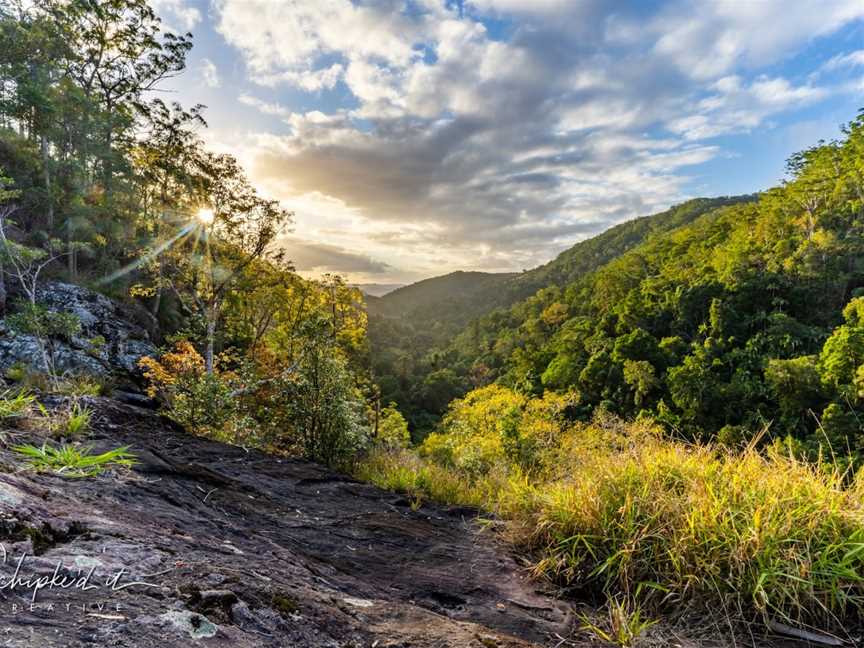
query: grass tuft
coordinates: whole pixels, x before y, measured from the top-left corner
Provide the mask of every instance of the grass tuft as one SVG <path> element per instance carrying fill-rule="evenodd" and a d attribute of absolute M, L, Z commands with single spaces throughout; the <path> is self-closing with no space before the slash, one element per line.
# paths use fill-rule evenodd
<path fill-rule="evenodd" d="M 46 443 L 39 447 L 31 445 L 22 445 L 14 447 L 14 451 L 25 458 L 30 467 L 40 472 L 52 472 L 70 478 L 77 478 L 94 477 L 111 467 L 131 467 L 137 463 L 134 454 L 128 452 L 128 445 L 100 454 L 92 454 L 92 448 L 88 446 L 77 446 L 65 444 L 55 447 L 50 446 Z"/>
<path fill-rule="evenodd" d="M 0 420 L 16 419 L 27 415 L 30 411 L 35 401 L 35 396 L 29 393 L 25 390 L 8 390 L 0 394 Z"/>

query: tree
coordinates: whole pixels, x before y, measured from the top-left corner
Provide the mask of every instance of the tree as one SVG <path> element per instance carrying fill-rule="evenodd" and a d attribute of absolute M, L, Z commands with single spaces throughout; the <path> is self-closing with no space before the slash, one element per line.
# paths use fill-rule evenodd
<path fill-rule="evenodd" d="M 188 227 L 194 234 L 185 244 L 176 246 L 173 253 L 177 269 L 170 280 L 174 293 L 190 313 L 198 314 L 204 325 L 204 355 L 207 374 L 213 374 L 217 330 L 226 298 L 233 287 L 241 281 L 243 272 L 257 261 L 267 258 L 271 245 L 281 230 L 290 222 L 292 215 L 275 201 L 261 198 L 248 181 L 237 161 L 229 155 L 216 155 L 203 151 L 196 161 L 196 183 L 200 188 L 197 194 L 201 205 L 211 206 L 189 217 L 193 220 Z"/>
<path fill-rule="evenodd" d="M 335 466 L 344 466 L 368 442 L 369 432 L 365 414 L 365 405 L 357 389 L 353 386 L 347 362 L 324 334 L 323 320 L 307 324 L 308 343 L 303 350 L 296 371 L 274 384 L 277 399 L 282 405 L 282 412 L 275 421 L 278 427 L 277 445 L 289 448 L 307 458 Z"/>
<path fill-rule="evenodd" d="M 377 435 L 374 442 L 379 446 L 389 449 L 395 449 L 406 448 L 410 445 L 411 439 L 407 422 L 397 408 L 394 402 L 381 410 L 379 418 Z"/>

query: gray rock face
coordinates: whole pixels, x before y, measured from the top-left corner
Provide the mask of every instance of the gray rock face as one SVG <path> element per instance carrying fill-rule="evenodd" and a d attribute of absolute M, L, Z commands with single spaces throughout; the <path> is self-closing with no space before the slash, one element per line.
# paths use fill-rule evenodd
<path fill-rule="evenodd" d="M 38 302 L 52 311 L 73 313 L 81 322 L 81 334 L 70 341 L 52 339 L 50 346 L 57 371 L 96 376 L 106 376 L 112 374 L 138 374 L 137 362 L 142 356 L 155 354 L 156 350 L 146 329 L 135 321 L 138 314 L 102 295 L 80 286 L 56 282 L 47 284 L 39 289 Z M 11 330 L 4 322 L 0 320 L 0 371 L 19 363 L 41 371 L 45 370 L 37 339 Z"/>

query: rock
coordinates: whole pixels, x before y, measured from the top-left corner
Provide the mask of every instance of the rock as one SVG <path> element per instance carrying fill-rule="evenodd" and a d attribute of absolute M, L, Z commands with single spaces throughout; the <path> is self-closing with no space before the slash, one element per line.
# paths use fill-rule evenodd
<path fill-rule="evenodd" d="M 205 606 L 213 606 L 217 605 L 230 604 L 236 601 L 237 597 L 235 593 L 229 590 L 205 590 L 200 592 L 201 604 Z"/>
<path fill-rule="evenodd" d="M 198 639 L 207 638 L 215 636 L 218 630 L 217 626 L 204 616 L 200 614 L 183 610 L 171 610 L 159 616 L 158 620 L 171 625 L 178 631 L 188 634 L 193 639 Z"/>
<path fill-rule="evenodd" d="M 382 646 L 421 648 L 480 648 L 476 635 L 497 639 L 500 648 L 536 648 L 554 645 L 570 633 L 570 605 L 543 594 L 489 534 L 478 534 L 474 522 L 446 515 L 433 504 L 427 504 L 423 514 L 391 506 L 392 494 L 365 486 L 308 461 L 280 458 L 186 434 L 156 413 L 103 397 L 86 397 L 85 404 L 94 412 L 88 441 L 99 451 L 129 445 L 141 463 L 129 470 L 81 480 L 22 470 L 0 475 L 5 502 L 0 502 L 0 540 L 10 558 L 0 577 L 10 577 L 18 556 L 28 553 L 24 576 L 50 577 L 59 561 L 73 573 L 93 571 L 91 590 L 41 590 L 38 605 L 73 603 L 73 610 L 29 609 L 30 591 L 3 589 L 0 611 L 5 614 L 0 645 L 16 648 L 91 648 L 187 648 L 197 646 L 244 648 L 337 648 Z M 12 449 L 0 443 L 0 461 L 21 468 L 21 460 Z M 40 431 L 21 429 L 17 443 L 40 443 Z M 47 408 L 63 407 L 62 399 L 45 398 Z M 495 603 L 520 601 L 499 611 Z M 120 574 L 119 590 L 108 584 Z M 21 611 L 10 617 L 13 603 Z"/>
<path fill-rule="evenodd" d="M 345 603 L 353 607 L 366 608 L 374 607 L 375 603 L 369 600 L 351 597 L 346 597 L 342 599 Z"/>
<path fill-rule="evenodd" d="M 147 329 L 138 322 L 147 317 L 131 307 L 119 304 L 100 294 L 80 286 L 55 282 L 40 287 L 37 297 L 38 302 L 50 310 L 75 314 L 81 324 L 81 333 L 71 340 L 51 340 L 51 348 L 56 371 L 101 377 L 118 374 L 136 377 L 140 373 L 137 364 L 142 356 L 157 354 Z M 11 330 L 4 322 L 0 321 L 0 371 L 5 371 L 18 363 L 39 371 L 45 371 L 37 338 Z"/>
<path fill-rule="evenodd" d="M 158 402 L 151 398 L 143 394 L 120 390 L 114 390 L 111 395 L 112 398 L 122 403 L 146 409 L 156 409 L 158 406 Z"/>

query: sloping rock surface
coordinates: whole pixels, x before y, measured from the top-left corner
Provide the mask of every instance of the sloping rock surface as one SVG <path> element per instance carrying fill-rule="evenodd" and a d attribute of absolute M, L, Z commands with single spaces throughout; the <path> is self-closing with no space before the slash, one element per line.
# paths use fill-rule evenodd
<path fill-rule="evenodd" d="M 0 642 L 5 646 L 75 647 L 80 646 L 151 647 L 226 646 L 239 647 L 516 647 L 561 645 L 573 622 L 570 607 L 543 592 L 487 531 L 482 533 L 468 511 L 424 505 L 416 511 L 401 497 L 352 480 L 313 463 L 281 459 L 187 435 L 153 413 L 103 398 L 86 399 L 95 412 L 92 443 L 99 450 L 130 444 L 141 462 L 133 469 L 107 472 L 96 478 L 78 480 L 20 470 L 22 461 L 7 449 L 0 451 L 0 538 L 8 556 L 0 574 L 6 583 L 21 553 L 30 553 L 18 573 L 51 575 L 58 561 L 83 573 L 93 570 L 93 589 L 43 589 L 30 608 L 31 588 L 0 589 Z M 120 572 L 116 585 L 145 581 L 122 589 L 103 585 Z M 6 440 L 40 442 L 31 432 Z"/>

